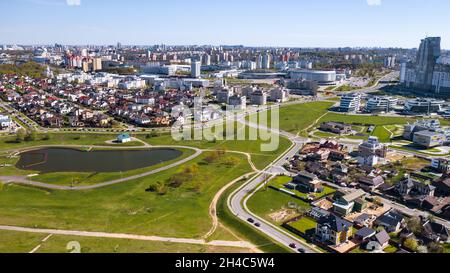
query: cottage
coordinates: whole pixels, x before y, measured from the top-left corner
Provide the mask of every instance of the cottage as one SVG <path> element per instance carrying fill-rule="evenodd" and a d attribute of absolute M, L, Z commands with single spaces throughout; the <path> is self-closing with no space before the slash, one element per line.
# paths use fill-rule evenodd
<path fill-rule="evenodd" d="M 322 191 L 323 189 L 321 181 L 320 181 L 316 175 L 306 172 L 299 172 L 297 176 L 293 178 L 293 183 L 297 185 L 297 190 L 303 191 L 306 192 L 313 192 L 313 193 Z"/>
<path fill-rule="evenodd" d="M 336 192 L 334 197 L 335 201 L 333 204 L 334 212 L 340 215 L 346 216 L 347 215 L 351 213 L 356 209 L 361 210 L 364 205 L 364 200 L 363 202 L 362 196 L 363 198 L 366 194 L 363 190 L 359 189 L 354 191 L 349 192 L 341 190 Z"/>
<path fill-rule="evenodd" d="M 372 229 L 367 227 L 364 227 L 362 228 L 356 232 L 355 237 L 358 241 L 362 242 L 366 241 L 371 238 L 371 237 L 376 235 L 376 231 Z"/>
<path fill-rule="evenodd" d="M 331 244 L 335 246 L 338 246 L 342 244 L 347 242 L 352 235 L 352 223 L 333 214 L 328 215 L 330 216 L 320 218 L 317 222 L 317 224 L 315 232 L 316 238 L 324 243 Z"/>
<path fill-rule="evenodd" d="M 398 232 L 405 221 L 403 216 L 398 212 L 394 210 L 391 210 L 386 213 L 375 220 L 375 225 L 384 227 L 388 233 L 397 232 Z"/>
<path fill-rule="evenodd" d="M 436 242 L 441 242 L 445 243 L 448 242 L 449 238 L 449 231 L 445 226 L 438 223 L 427 220 L 423 223 L 422 235 L 427 241 Z"/>
<path fill-rule="evenodd" d="M 431 185 L 431 182 L 423 179 L 413 179 L 411 176 L 406 179 L 399 182 L 395 185 L 395 188 L 398 194 L 402 196 L 410 195 L 425 196 L 434 196 L 435 187 Z"/>
<path fill-rule="evenodd" d="M 375 177 L 362 177 L 358 180 L 360 188 L 364 189 L 365 191 L 372 192 L 383 184 L 384 184 L 384 180 L 381 176 L 377 176 Z"/>
<path fill-rule="evenodd" d="M 382 229 L 381 231 L 374 235 L 370 238 L 370 241 L 367 246 L 367 249 L 370 250 L 374 251 L 375 250 L 382 250 L 389 246 L 390 237 L 388 233 L 387 233 L 385 229 Z M 369 243 L 372 242 L 374 243 Z"/>

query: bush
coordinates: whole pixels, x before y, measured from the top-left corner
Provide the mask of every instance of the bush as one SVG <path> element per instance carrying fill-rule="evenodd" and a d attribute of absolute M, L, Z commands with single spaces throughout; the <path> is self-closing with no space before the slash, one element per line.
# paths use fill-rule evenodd
<path fill-rule="evenodd" d="M 168 190 L 166 185 L 163 183 L 159 181 L 155 183 L 150 185 L 146 190 L 148 192 L 154 192 L 158 194 L 159 195 L 164 195 L 166 194 Z"/>
<path fill-rule="evenodd" d="M 403 245 L 407 248 L 414 251 L 418 251 L 417 250 L 419 246 L 418 241 L 416 239 L 412 238 L 408 238 L 404 241 Z"/>
<path fill-rule="evenodd" d="M 36 133 L 33 129 L 32 131 L 28 131 L 26 134 L 25 139 L 25 141 L 32 141 L 36 140 Z"/>
<path fill-rule="evenodd" d="M 16 139 L 14 140 L 18 143 L 20 143 L 25 140 L 26 133 L 24 129 L 19 129 L 16 134 Z"/>
<path fill-rule="evenodd" d="M 42 139 L 42 140 L 47 141 L 51 139 L 51 138 L 50 134 L 46 133 L 48 134 L 45 134 L 43 138 Z"/>

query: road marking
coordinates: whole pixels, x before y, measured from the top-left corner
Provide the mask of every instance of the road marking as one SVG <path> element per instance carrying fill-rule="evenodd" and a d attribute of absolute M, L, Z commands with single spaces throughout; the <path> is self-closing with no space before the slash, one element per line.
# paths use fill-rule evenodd
<path fill-rule="evenodd" d="M 49 238 L 53 236 L 53 234 L 50 234 L 42 240 L 42 242 L 46 242 Z"/>
<path fill-rule="evenodd" d="M 34 249 L 29 252 L 30 253 L 35 253 L 41 246 L 41 244 L 39 244 L 39 245 L 34 248 Z"/>

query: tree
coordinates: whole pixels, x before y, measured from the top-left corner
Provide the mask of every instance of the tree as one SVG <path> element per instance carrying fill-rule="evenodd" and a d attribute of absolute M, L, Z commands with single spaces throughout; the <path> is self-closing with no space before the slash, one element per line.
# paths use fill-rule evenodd
<path fill-rule="evenodd" d="M 428 253 L 428 250 L 426 246 L 418 246 L 417 248 L 417 252 L 420 253 Z"/>
<path fill-rule="evenodd" d="M 420 217 L 412 217 L 407 221 L 407 225 L 408 229 L 416 235 L 418 235 L 422 233 L 423 226 L 422 225 Z"/>
<path fill-rule="evenodd" d="M 417 240 L 413 238 L 408 238 L 404 241 L 403 245 L 411 250 L 416 251 L 418 249 L 419 245 Z"/>
<path fill-rule="evenodd" d="M 36 140 L 36 131 L 34 130 L 29 130 L 31 131 L 27 131 L 25 138 L 25 141 L 32 141 Z"/>
<path fill-rule="evenodd" d="M 26 133 L 24 129 L 19 129 L 16 133 L 16 142 L 19 143 L 23 141 L 24 141 Z"/>
<path fill-rule="evenodd" d="M 52 139 L 51 138 L 51 137 L 49 133 L 46 133 L 42 139 L 45 141 Z"/>
<path fill-rule="evenodd" d="M 444 249 L 442 245 L 438 243 L 434 242 L 432 242 L 428 244 L 428 251 L 431 253 L 443 253 L 444 251 Z"/>

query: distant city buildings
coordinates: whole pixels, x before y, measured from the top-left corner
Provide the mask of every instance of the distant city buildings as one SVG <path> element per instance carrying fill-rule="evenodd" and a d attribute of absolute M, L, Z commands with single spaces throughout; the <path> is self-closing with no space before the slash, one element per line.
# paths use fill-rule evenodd
<path fill-rule="evenodd" d="M 422 90 L 426 93 L 432 93 L 446 98 L 450 97 L 450 66 L 441 56 L 441 37 L 427 37 L 421 41 L 415 62 L 401 63 L 400 81 L 404 86 Z"/>

